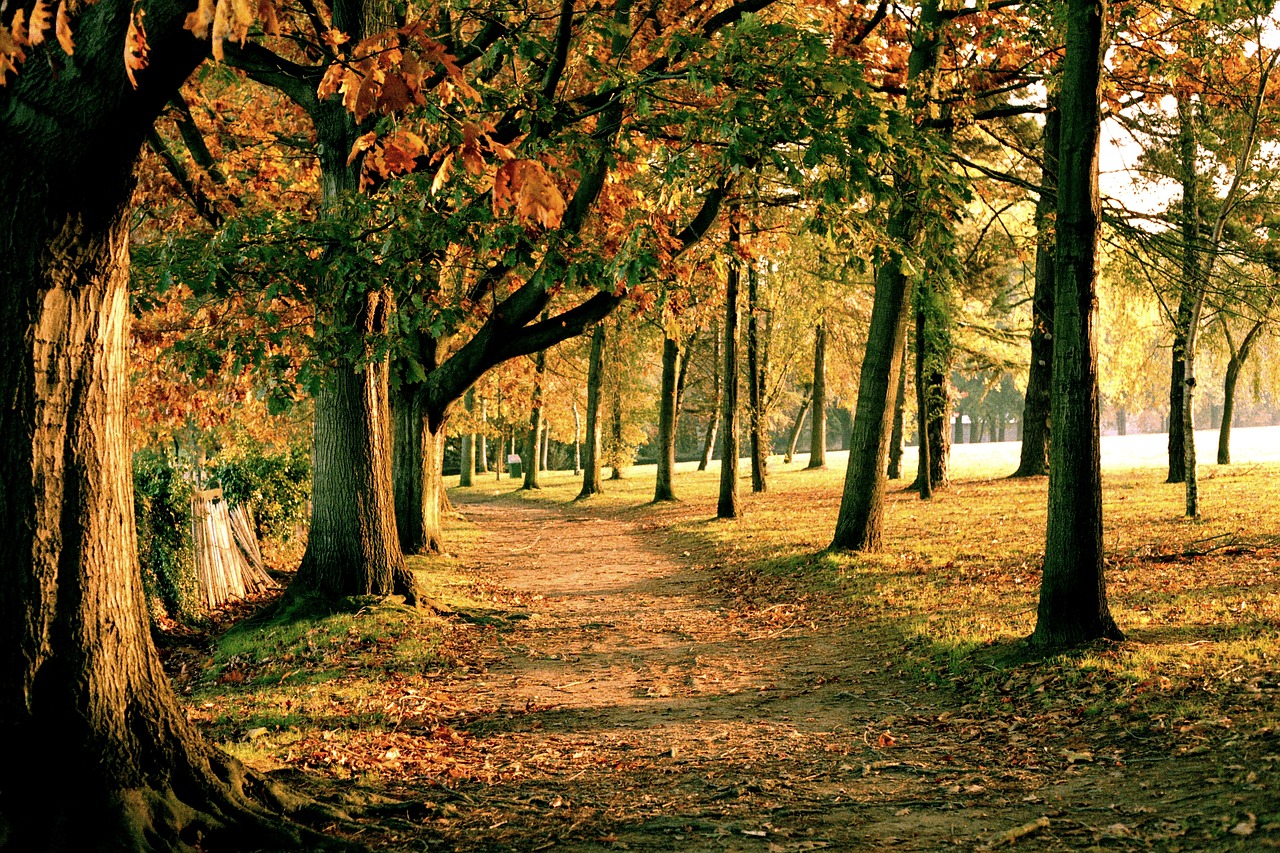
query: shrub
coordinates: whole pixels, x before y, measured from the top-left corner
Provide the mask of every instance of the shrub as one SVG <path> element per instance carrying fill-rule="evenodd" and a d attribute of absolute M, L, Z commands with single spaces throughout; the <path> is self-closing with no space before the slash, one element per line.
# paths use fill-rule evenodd
<path fill-rule="evenodd" d="M 225 501 L 232 505 L 246 506 L 251 512 L 259 539 L 270 537 L 280 541 L 289 541 L 297 524 L 306 521 L 311 488 L 311 468 L 309 454 L 301 447 L 296 446 L 279 452 L 267 451 L 258 445 L 230 451 L 217 459 L 209 468 L 209 484 L 222 486 Z"/>
<path fill-rule="evenodd" d="M 191 618 L 198 612 L 198 602 L 191 525 L 192 486 L 162 453 L 144 449 L 135 453 L 133 459 L 134 495 L 139 560 L 145 589 L 155 617 L 157 606 L 170 616 Z"/>

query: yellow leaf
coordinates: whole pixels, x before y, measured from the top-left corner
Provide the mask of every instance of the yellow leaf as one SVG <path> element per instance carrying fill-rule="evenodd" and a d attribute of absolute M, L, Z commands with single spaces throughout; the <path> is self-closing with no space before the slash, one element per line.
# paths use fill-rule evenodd
<path fill-rule="evenodd" d="M 46 34 L 52 23 L 52 13 L 46 0 L 38 0 L 32 9 L 28 29 L 28 42 L 33 46 L 43 43 Z"/>
<path fill-rule="evenodd" d="M 19 8 L 14 14 L 11 25 L 12 37 L 17 46 L 21 47 L 29 44 L 25 22 L 25 9 Z"/>
<path fill-rule="evenodd" d="M 360 153 L 369 149 L 376 139 L 376 132 L 370 131 L 357 138 L 352 148 L 346 163 L 348 166 L 352 165 L 360 154 Z"/>
<path fill-rule="evenodd" d="M 215 17 L 215 5 L 214 0 L 200 0 L 196 9 L 187 15 L 184 24 L 184 28 L 192 32 L 197 38 L 204 39 L 209 37 L 210 25 Z"/>
<path fill-rule="evenodd" d="M 68 17 L 66 0 L 62 0 L 57 9 L 55 29 L 57 40 L 66 54 L 74 55 L 74 44 Z"/>
<path fill-rule="evenodd" d="M 455 154 L 451 153 L 444 157 L 439 166 L 433 179 L 431 187 L 431 192 L 434 196 L 446 184 L 451 174 L 453 158 Z"/>

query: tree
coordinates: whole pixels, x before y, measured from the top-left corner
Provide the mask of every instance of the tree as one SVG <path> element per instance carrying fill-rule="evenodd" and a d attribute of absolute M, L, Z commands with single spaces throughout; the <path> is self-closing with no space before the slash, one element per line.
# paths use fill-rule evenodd
<path fill-rule="evenodd" d="M 759 271 L 753 259 L 747 269 L 748 286 L 747 303 L 748 316 L 747 329 L 747 370 L 749 423 L 752 483 L 752 492 L 767 492 L 767 466 L 769 447 L 766 377 L 768 373 L 769 337 L 771 327 L 764 315 L 766 310 L 761 303 Z"/>
<path fill-rule="evenodd" d="M 1066 50 L 1060 87 L 1061 143 L 1058 174 L 1057 247 L 1051 418 L 1056 432 L 1051 446 L 1046 547 L 1036 626 L 1030 642 L 1041 647 L 1074 644 L 1100 638 L 1123 638 L 1108 609 L 1104 579 L 1096 342 L 1093 335 L 1098 237 L 1101 217 L 1097 178 L 1100 130 L 1099 107 L 1106 10 L 1105 0 L 1068 0 L 1066 7 Z"/>
<path fill-rule="evenodd" d="M 20 45 L 10 34 L 13 12 L 6 12 L 0 63 L 16 76 L 0 93 L 0 291 L 0 392 L 9 403 L 0 414 L 0 528 L 9 551 L 0 586 L 0 623 L 8 653 L 0 670 L 0 721 L 17 773 L 0 780 L 0 840 L 8 849 L 166 850 L 312 847 L 325 842 L 283 824 L 269 812 L 299 804 L 270 782 L 205 744 L 187 720 L 169 686 L 152 642 L 136 557 L 126 420 L 129 251 L 128 229 L 134 165 L 154 118 L 209 49 L 184 28 L 188 10 L 170 2 L 148 4 L 146 21 L 153 46 L 145 69 L 122 62 L 127 34 L 138 35 L 130 3 L 105 0 L 83 8 L 72 29 L 61 6 L 57 34 L 33 46 L 30 29 Z"/>
<path fill-rule="evenodd" d="M 584 499 L 603 492 L 601 472 L 602 452 L 602 426 L 600 414 L 604 368 L 605 330 L 603 322 L 594 327 L 591 339 L 586 395 L 586 422 L 585 459 L 583 465 L 583 483 L 577 498 Z"/>
<path fill-rule="evenodd" d="M 1043 133 L 1041 179 L 1035 214 L 1037 239 L 1030 337 L 1030 359 L 1022 420 L 1020 458 L 1014 477 L 1033 477 L 1047 474 L 1051 430 L 1050 423 L 1053 348 L 1051 332 L 1054 314 L 1054 212 L 1056 208 L 1056 184 L 1060 121 L 1055 94 L 1050 100 Z"/>
<path fill-rule="evenodd" d="M 680 344 L 669 331 L 663 334 L 662 367 L 662 376 L 659 405 L 657 476 L 656 480 L 654 502 L 677 501 L 673 484 L 676 445 L 675 441 L 678 411 L 677 389 L 680 370 L 681 352 Z"/>
<path fill-rule="evenodd" d="M 535 377 L 531 405 L 530 424 L 525 449 L 526 460 L 523 489 L 540 489 L 540 471 L 542 467 L 541 441 L 545 427 L 543 413 L 543 387 L 546 370 L 546 351 L 542 350 L 535 355 Z"/>
<path fill-rule="evenodd" d="M 825 321 L 819 321 L 814 330 L 814 350 L 812 380 L 812 404 L 813 414 L 811 418 L 809 469 L 825 469 L 826 465 L 827 400 L 826 363 L 827 334 Z"/>
<path fill-rule="evenodd" d="M 728 231 L 728 258 L 722 341 L 723 361 L 721 468 L 717 512 L 717 517 L 723 519 L 738 518 L 742 513 L 738 485 L 738 396 L 739 390 L 738 348 L 740 261 L 738 251 L 740 243 L 740 226 L 736 210 L 730 216 Z"/>

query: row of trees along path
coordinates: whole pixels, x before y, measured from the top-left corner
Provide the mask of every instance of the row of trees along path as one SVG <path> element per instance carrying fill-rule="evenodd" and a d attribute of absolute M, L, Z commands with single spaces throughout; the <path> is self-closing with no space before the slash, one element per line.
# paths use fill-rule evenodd
<path fill-rule="evenodd" d="M 900 626 L 882 624 L 811 597 L 786 595 L 784 603 L 769 603 L 778 581 L 753 582 L 713 549 L 680 552 L 656 517 L 709 510 L 680 505 L 624 511 L 538 503 L 468 491 L 454 495 L 461 511 L 484 532 L 460 557 L 473 575 L 471 592 L 494 603 L 461 627 L 464 666 L 441 678 L 423 713 L 446 716 L 461 735 L 452 755 L 459 780 L 447 788 L 409 776 L 393 794 L 407 804 L 402 820 L 364 837 L 396 849 L 414 839 L 461 850 L 757 850 L 868 849 L 886 843 L 898 850 L 934 850 L 960 843 L 968 849 L 1017 835 L 1019 849 L 1078 849 L 1104 839 L 1110 849 L 1140 849 L 1243 808 L 1260 814 L 1266 803 L 1241 803 L 1239 788 L 1205 789 L 1203 781 L 1243 755 L 1171 756 L 1172 741 L 1126 739 L 1123 762 L 1106 758 L 1119 747 L 1105 721 L 1082 719 L 1071 706 L 1039 714 L 1011 705 L 1008 714 L 962 706 L 949 689 L 915 693 L 897 677 L 903 639 Z"/>

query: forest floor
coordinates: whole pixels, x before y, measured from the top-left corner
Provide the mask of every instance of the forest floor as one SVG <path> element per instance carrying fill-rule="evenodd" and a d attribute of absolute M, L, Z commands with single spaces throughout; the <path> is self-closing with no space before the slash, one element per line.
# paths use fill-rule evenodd
<path fill-rule="evenodd" d="M 1280 676 L 1274 656 L 1277 549 L 1250 548 L 1191 566 L 1192 552 L 1130 551 L 1159 588 L 1161 567 L 1198 574 L 1223 608 L 1246 615 L 1229 590 L 1246 559 L 1266 594 L 1246 584 L 1239 601 L 1253 601 L 1257 625 L 1201 633 L 1153 623 L 1133 630 L 1129 641 L 1056 657 L 1035 657 L 1016 637 L 951 645 L 921 633 L 947 610 L 909 616 L 893 597 L 924 576 L 971 608 L 972 586 L 1021 582 L 1022 563 L 1002 553 L 975 570 L 963 552 L 941 565 L 898 554 L 878 581 L 869 567 L 816 556 L 760 562 L 773 545 L 709 519 L 703 507 L 532 499 L 507 487 L 453 492 L 464 526 L 454 534 L 458 553 L 428 571 L 433 594 L 457 611 L 425 633 L 418 618 L 384 608 L 375 631 L 351 621 L 289 633 L 224 645 L 214 677 L 193 676 L 192 715 L 226 748 L 326 800 L 346 805 L 360 827 L 334 827 L 379 850 L 671 850 L 724 851 L 993 849 L 1008 845 L 1027 850 L 1256 850 L 1280 847 Z M 996 483 L 969 489 L 969 515 L 987 490 L 1019 494 L 1040 485 Z M 1139 599 L 1117 558 L 1119 594 Z M 891 495 L 902 521 L 919 505 Z M 1219 642 L 1238 644 L 1204 660 L 1194 657 Z M 1150 657 L 1166 645 L 1177 648 L 1173 657 Z M 755 530 L 771 523 L 757 507 Z"/>

